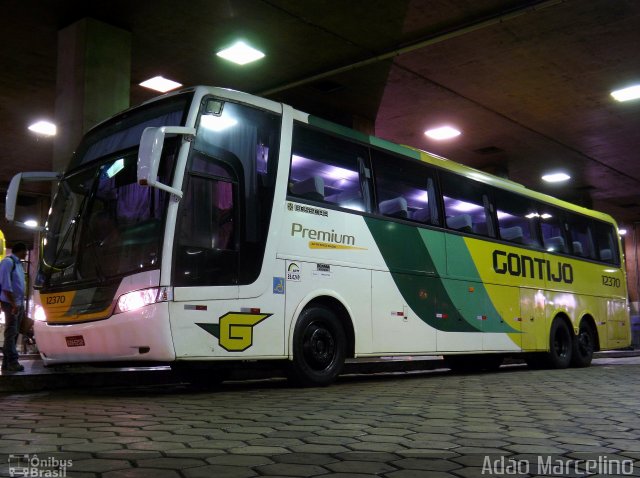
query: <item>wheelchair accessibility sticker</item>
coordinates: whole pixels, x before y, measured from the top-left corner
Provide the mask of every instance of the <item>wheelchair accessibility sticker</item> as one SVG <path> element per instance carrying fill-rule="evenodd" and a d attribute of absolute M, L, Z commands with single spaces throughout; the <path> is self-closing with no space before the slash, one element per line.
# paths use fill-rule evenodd
<path fill-rule="evenodd" d="M 285 292 L 285 279 L 282 277 L 273 277 L 273 293 L 276 294 L 284 294 Z"/>

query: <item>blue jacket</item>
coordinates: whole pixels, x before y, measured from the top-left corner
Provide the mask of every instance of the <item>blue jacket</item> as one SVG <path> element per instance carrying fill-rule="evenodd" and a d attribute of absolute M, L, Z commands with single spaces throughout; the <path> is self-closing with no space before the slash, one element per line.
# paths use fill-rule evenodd
<path fill-rule="evenodd" d="M 0 300 L 4 302 L 10 302 L 5 292 L 6 291 L 12 292 L 17 305 L 23 304 L 25 293 L 25 274 L 20 259 L 13 254 L 6 257 L 0 262 L 0 286 L 2 290 L 0 296 Z"/>

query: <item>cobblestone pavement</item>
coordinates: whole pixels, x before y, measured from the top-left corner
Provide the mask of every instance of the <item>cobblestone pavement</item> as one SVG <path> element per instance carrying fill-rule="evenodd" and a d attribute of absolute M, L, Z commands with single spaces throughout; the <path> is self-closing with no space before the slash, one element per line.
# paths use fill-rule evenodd
<path fill-rule="evenodd" d="M 523 367 L 508 367 L 495 374 L 457 375 L 440 371 L 410 374 L 343 378 L 333 386 L 320 389 L 296 389 L 279 380 L 225 384 L 213 391 L 192 391 L 178 386 L 113 388 L 81 391 L 56 391 L 0 395 L 0 476 L 31 476 L 124 477 L 247 478 L 257 476 L 307 477 L 322 476 L 346 477 L 431 478 L 489 476 L 582 476 L 585 470 L 601 477 L 640 475 L 640 358 L 596 360 L 591 368 L 554 371 L 530 371 Z"/>

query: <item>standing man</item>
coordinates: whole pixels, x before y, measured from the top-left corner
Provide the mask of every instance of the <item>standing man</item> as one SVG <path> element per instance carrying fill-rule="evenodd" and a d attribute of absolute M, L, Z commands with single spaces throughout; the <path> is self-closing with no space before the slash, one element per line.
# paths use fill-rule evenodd
<path fill-rule="evenodd" d="M 0 304 L 5 317 L 4 343 L 3 350 L 2 371 L 19 372 L 25 369 L 18 361 L 18 354 L 16 345 L 20 327 L 20 323 L 24 314 L 25 282 L 25 276 L 21 261 L 25 259 L 27 252 L 25 243 L 18 242 L 13 246 L 11 255 L 4 258 L 0 263 Z"/>

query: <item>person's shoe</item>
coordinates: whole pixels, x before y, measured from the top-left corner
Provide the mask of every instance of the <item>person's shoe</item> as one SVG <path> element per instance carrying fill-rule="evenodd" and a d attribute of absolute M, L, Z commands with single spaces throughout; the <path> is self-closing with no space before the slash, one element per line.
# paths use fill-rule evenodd
<path fill-rule="evenodd" d="M 13 372 L 17 372 L 24 371 L 24 366 L 18 363 L 19 362 L 15 362 L 13 363 L 7 364 L 4 368 L 3 366 L 3 371 Z"/>

